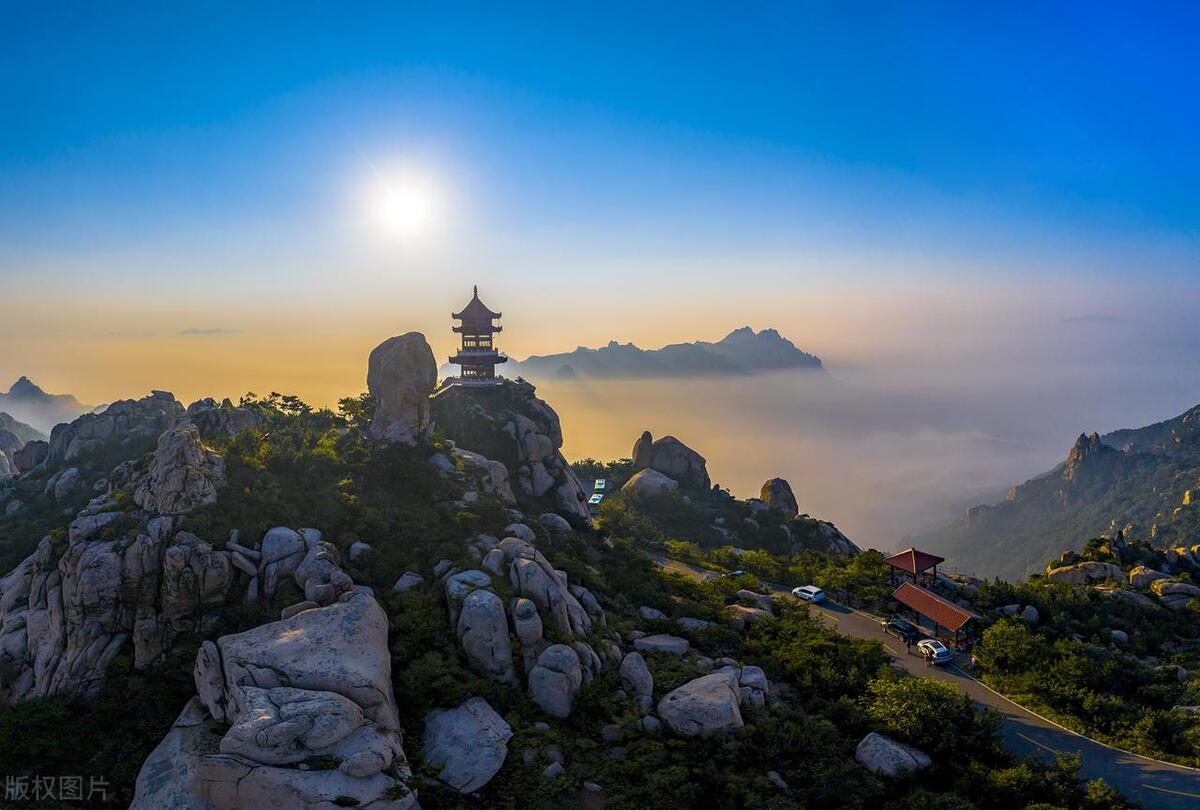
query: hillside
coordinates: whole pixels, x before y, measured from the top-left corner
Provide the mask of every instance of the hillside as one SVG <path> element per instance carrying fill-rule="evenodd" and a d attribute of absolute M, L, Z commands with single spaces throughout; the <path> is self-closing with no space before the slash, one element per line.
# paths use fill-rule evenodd
<path fill-rule="evenodd" d="M 17 465 L 14 457 L 29 441 L 41 441 L 47 439 L 44 435 L 30 426 L 18 421 L 6 413 L 0 412 L 0 478 L 16 473 Z"/>
<path fill-rule="evenodd" d="M 14 435 L 23 442 L 42 440 L 46 440 L 47 436 L 31 426 L 17 420 L 8 414 L 0 411 L 0 430 L 7 431 Z"/>
<path fill-rule="evenodd" d="M 0 411 L 5 413 L 45 434 L 49 434 L 55 425 L 73 420 L 89 409 L 70 394 L 49 394 L 26 377 L 22 376 L 12 385 L 7 393 L 0 393 Z"/>
<path fill-rule="evenodd" d="M 1079 550 L 1088 538 L 1118 528 L 1159 548 L 1194 544 L 1200 534 L 1200 406 L 1174 418 L 1141 428 L 1080 436 L 1061 465 L 1012 489 L 1004 502 L 970 508 L 963 520 L 910 540 L 954 559 L 958 566 L 987 576 L 1020 577 L 1037 570 L 1061 549 Z"/>
<path fill-rule="evenodd" d="M 822 369 L 820 358 L 799 349 L 772 328 L 756 332 L 748 327 L 741 327 L 717 342 L 699 341 L 667 345 L 660 349 L 647 350 L 630 343 L 622 344 L 614 341 L 599 349 L 580 347 L 571 352 L 541 356 L 531 356 L 520 362 L 511 362 L 505 370 L 509 376 L 523 375 L 534 379 L 583 377 L 602 378 L 642 378 L 741 375 L 780 369 Z"/>
<path fill-rule="evenodd" d="M 740 552 L 748 564 L 797 565 L 823 582 L 880 594 L 881 556 L 819 550 L 835 529 L 798 513 L 786 482 L 771 478 L 752 502 L 695 487 L 682 495 L 667 475 L 687 449 L 665 436 L 603 509 L 597 526 L 578 508 L 582 482 L 560 453 L 562 427 L 552 409 L 527 386 L 510 383 L 478 398 L 463 389 L 428 406 L 437 370 L 424 337 L 412 332 L 383 343 L 372 355 L 368 394 L 343 400 L 337 412 L 313 409 L 292 396 L 183 405 L 167 392 L 119 402 L 55 430 L 41 466 L 0 486 L 0 548 L 8 574 L 0 579 L 0 771 L 15 776 L 103 778 L 110 802 L 136 809 L 367 806 L 397 809 L 474 807 L 596 808 L 1021 807 L 1035 803 L 1075 810 L 1127 807 L 1103 784 L 1079 785 L 1076 764 L 1017 763 L 999 744 L 997 719 L 945 685 L 896 673 L 879 642 L 837 636 L 801 605 L 747 592 L 755 578 L 698 582 L 657 571 L 642 547 L 680 549 L 700 535 L 784 543 L 787 559 L 752 550 Z M 483 441 L 499 459 L 468 449 L 467 440 Z M 928 712 L 939 724 L 912 723 Z"/>

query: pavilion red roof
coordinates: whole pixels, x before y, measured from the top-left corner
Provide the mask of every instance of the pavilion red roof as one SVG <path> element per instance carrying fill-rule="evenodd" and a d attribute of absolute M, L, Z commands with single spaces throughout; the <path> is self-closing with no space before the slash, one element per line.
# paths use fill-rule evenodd
<path fill-rule="evenodd" d="M 953 632 L 958 632 L 969 620 L 979 618 L 976 614 L 958 606 L 930 591 L 906 581 L 893 592 L 893 597 L 901 603 Z"/>
<path fill-rule="evenodd" d="M 912 548 L 908 548 L 885 559 L 888 565 L 915 575 L 943 562 L 945 558 Z"/>

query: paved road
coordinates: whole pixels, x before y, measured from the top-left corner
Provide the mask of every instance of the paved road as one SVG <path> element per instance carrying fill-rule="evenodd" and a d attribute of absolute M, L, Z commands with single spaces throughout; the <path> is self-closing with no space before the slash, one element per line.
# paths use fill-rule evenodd
<path fill-rule="evenodd" d="M 950 683 L 979 703 L 996 709 L 1003 717 L 1001 734 L 1008 748 L 1019 756 L 1051 759 L 1055 752 L 1081 754 L 1081 776 L 1088 780 L 1100 778 L 1149 810 L 1197 810 L 1200 806 L 1200 770 L 1166 763 L 1118 750 L 1077 734 L 1040 717 L 990 689 L 957 666 L 944 668 L 928 667 L 918 654 L 907 654 L 901 641 L 882 632 L 879 619 L 827 599 L 811 609 L 842 635 L 881 641 L 896 662 L 916 676 L 932 678 Z M 655 562 L 663 569 L 698 579 L 709 579 L 720 575 L 706 569 L 656 556 Z M 787 590 L 772 587 L 773 593 L 792 599 Z"/>

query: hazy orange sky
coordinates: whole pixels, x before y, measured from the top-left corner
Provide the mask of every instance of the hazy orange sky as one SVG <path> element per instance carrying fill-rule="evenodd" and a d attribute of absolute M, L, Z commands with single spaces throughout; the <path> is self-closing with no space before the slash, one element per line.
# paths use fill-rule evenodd
<path fill-rule="evenodd" d="M 0 355 L 0 386 L 25 373 L 51 392 L 71 392 L 90 404 L 142 394 L 153 388 L 170 390 L 186 402 L 204 396 L 236 396 L 247 391 L 295 393 L 320 406 L 365 389 L 366 356 L 377 343 L 393 334 L 416 329 L 428 337 L 440 364 L 452 352 L 451 314 L 470 298 L 466 280 L 433 281 L 404 276 L 364 278 L 345 271 L 302 281 L 278 291 L 247 278 L 228 289 L 161 294 L 132 291 L 81 301 L 65 294 L 17 292 L 2 329 L 5 350 Z M 777 279 L 761 289 L 746 289 L 732 266 L 702 287 L 671 289 L 654 281 L 617 285 L 587 282 L 603 272 L 574 274 L 544 287 L 509 272 L 479 273 L 483 300 L 505 314 L 501 346 L 516 358 L 621 340 L 649 348 L 684 340 L 717 339 L 738 326 L 775 327 L 799 346 L 823 357 L 834 375 L 846 365 L 1010 364 L 1024 357 L 1032 365 L 1121 347 L 1122 337 L 1137 339 L 1144 329 L 1135 319 L 1089 327 L 1063 323 L 1074 314 L 1110 309 L 1114 299 L 1132 305 L 1148 297 L 1128 284 L 1081 291 L 1068 284 L 1041 284 L 1031 291 L 996 282 L 921 284 L 825 284 Z M 1186 302 L 1160 302 L 1157 307 L 1186 306 Z"/>

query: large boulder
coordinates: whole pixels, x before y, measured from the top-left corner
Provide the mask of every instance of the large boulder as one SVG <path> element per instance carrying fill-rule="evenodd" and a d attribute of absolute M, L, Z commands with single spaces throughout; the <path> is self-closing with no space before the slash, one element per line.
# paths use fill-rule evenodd
<path fill-rule="evenodd" d="M 129 810 L 210 810 L 211 806 L 190 791 L 187 786 L 195 775 L 201 756 L 219 754 L 221 738 L 207 727 L 208 716 L 204 706 L 198 697 L 193 697 L 186 705 L 168 733 L 144 761 L 135 783 L 135 794 Z"/>
<path fill-rule="evenodd" d="M 756 707 L 761 707 L 765 704 L 770 690 L 769 683 L 763 670 L 757 666 L 745 666 L 738 671 L 739 699 L 741 705 L 750 705 Z"/>
<path fill-rule="evenodd" d="M 891 777 L 895 777 L 927 768 L 931 765 L 930 757 L 918 749 L 898 742 L 872 731 L 864 737 L 856 747 L 855 759 L 871 772 Z"/>
<path fill-rule="evenodd" d="M 511 615 L 513 630 L 521 644 L 527 648 L 533 647 L 543 640 L 543 624 L 536 606 L 531 600 L 519 597 L 513 600 Z"/>
<path fill-rule="evenodd" d="M 511 727 L 490 706 L 483 698 L 473 697 L 454 709 L 432 711 L 426 716 L 424 734 L 424 756 L 426 763 L 437 771 L 437 780 L 451 789 L 463 794 L 472 793 L 482 788 L 498 773 L 507 755 L 507 743 L 512 737 Z"/>
<path fill-rule="evenodd" d="M 156 782 L 156 795 L 181 795 L 174 789 L 182 778 L 204 808 L 331 808 L 337 806 L 415 808 L 416 798 L 404 785 L 410 775 L 401 745 L 387 642 L 387 617 L 373 597 L 351 590 L 334 605 L 306 610 L 290 618 L 202 643 L 194 673 L 199 700 L 211 718 L 228 727 L 218 744 L 219 753 L 195 752 L 174 745 L 181 756 L 194 757 L 194 764 L 168 769 L 156 764 L 138 783 Z M 337 768 L 311 768 L 310 761 L 323 759 L 337 762 Z M 218 728 L 207 724 L 207 734 L 216 737 Z"/>
<path fill-rule="evenodd" d="M 333 544 L 318 540 L 314 535 L 315 530 L 304 530 L 306 554 L 293 573 L 293 580 L 307 600 L 322 606 L 330 604 L 354 587 L 351 577 L 342 570 L 339 551 Z"/>
<path fill-rule="evenodd" d="M 653 469 L 676 481 L 686 489 L 708 491 L 711 485 L 704 458 L 673 436 L 666 436 L 651 442 L 648 455 L 646 449 L 646 442 L 652 438 L 649 431 L 645 431 L 634 446 L 635 469 Z M 641 464 L 636 463 L 638 458 L 647 463 Z"/>
<path fill-rule="evenodd" d="M 387 339 L 371 352 L 368 364 L 367 385 L 376 407 L 371 429 L 372 435 L 377 438 L 410 445 L 414 445 L 428 438 L 431 425 L 429 414 L 429 397 L 437 383 L 437 365 L 432 351 L 423 334 L 415 331 Z"/>
<path fill-rule="evenodd" d="M 332 758 L 339 762 L 338 769 L 349 776 L 366 777 L 383 771 L 399 756 L 403 756 L 398 733 L 367 720 L 359 706 L 344 696 L 330 692 L 282 687 L 267 689 L 246 686 L 236 690 L 237 708 L 236 718 L 220 743 L 220 751 L 267 765 L 290 765 L 316 758 Z"/>
<path fill-rule="evenodd" d="M 503 683 L 512 683 L 515 679 L 508 625 L 502 600 L 490 590 L 478 589 L 470 592 L 463 601 L 456 625 L 456 634 L 471 669 L 484 676 Z"/>
<path fill-rule="evenodd" d="M 658 704 L 658 715 L 673 731 L 684 736 L 702 736 L 729 731 L 742 727 L 743 721 L 739 707 L 740 699 L 738 676 L 734 670 L 724 670 L 694 679 L 667 694 Z"/>
<path fill-rule="evenodd" d="M 345 600 L 323 608 L 304 611 L 286 620 L 277 621 L 204 643 L 196 659 L 195 674 L 198 691 L 211 715 L 221 722 L 233 722 L 238 713 L 235 691 L 248 686 L 270 689 L 282 686 L 340 694 L 359 705 L 368 719 L 389 730 L 398 725 L 390 677 L 391 664 L 387 643 L 387 617 L 374 598 L 352 591 Z"/>
<path fill-rule="evenodd" d="M 619 676 L 624 690 L 631 696 L 651 696 L 653 692 L 653 678 L 641 654 L 637 651 L 628 653 L 623 659 L 619 669 Z"/>
<path fill-rule="evenodd" d="M 1084 585 L 1099 583 L 1111 580 L 1115 582 L 1125 582 L 1125 574 L 1119 566 L 1111 563 L 1090 561 L 1051 569 L 1046 572 L 1046 577 L 1049 582 Z"/>
<path fill-rule="evenodd" d="M 516 538 L 506 538 L 499 546 L 510 561 L 510 581 L 521 595 L 531 600 L 544 614 L 544 618 L 562 635 L 587 635 L 592 629 L 592 618 L 570 589 L 564 573 L 555 570 L 548 560 L 538 551 Z"/>
<path fill-rule="evenodd" d="M 220 753 L 201 757 L 187 787 L 200 799 L 205 810 L 243 810 L 247 808 L 277 808 L 281 810 L 332 810 L 339 807 L 369 807 L 378 810 L 414 810 L 418 807 L 416 795 L 404 785 L 410 775 L 407 767 L 399 767 L 366 777 L 355 777 L 337 769 L 308 769 L 264 765 L 241 756 Z"/>
<path fill-rule="evenodd" d="M 1130 587 L 1135 589 L 1142 590 L 1148 589 L 1155 580 L 1169 579 L 1169 575 L 1160 571 L 1155 570 L 1142 565 L 1138 565 L 1129 571 L 1128 578 L 1128 582 Z"/>
<path fill-rule="evenodd" d="M 134 490 L 134 501 L 149 512 L 166 515 L 180 515 L 201 507 L 216 503 L 218 489 L 225 485 L 223 458 L 202 445 L 198 428 L 189 423 L 184 423 L 161 434 L 147 474 Z"/>
<path fill-rule="evenodd" d="M 444 581 L 444 588 L 451 626 L 457 625 L 462 604 L 469 594 L 478 589 L 489 589 L 492 584 L 491 576 L 486 572 L 474 569 L 452 573 Z"/>
<path fill-rule="evenodd" d="M 1164 579 L 1160 579 L 1153 582 L 1151 589 L 1159 598 L 1174 595 L 1183 595 L 1192 598 L 1200 598 L 1200 587 L 1189 583 L 1181 582 L 1174 582 Z"/>
<path fill-rule="evenodd" d="M 572 647 L 562 644 L 556 644 L 544 649 L 528 676 L 529 693 L 532 699 L 543 711 L 556 718 L 563 719 L 569 716 L 573 701 L 583 682 L 583 670 L 578 654 Z"/>
<path fill-rule="evenodd" d="M 746 624 L 770 618 L 773 615 L 768 611 L 761 608 L 754 608 L 741 605 L 727 605 L 724 610 L 729 620 L 731 625 L 738 629 L 742 629 Z"/>
<path fill-rule="evenodd" d="M 677 490 L 679 486 L 677 481 L 653 469 L 643 469 L 632 476 L 622 487 L 622 491 L 629 492 L 645 497 L 655 497 Z"/>
<path fill-rule="evenodd" d="M 688 653 L 690 645 L 687 639 L 667 634 L 656 634 L 636 639 L 634 645 L 635 649 L 641 652 L 658 652 L 683 657 Z"/>
<path fill-rule="evenodd" d="M 797 501 L 789 484 L 784 478 L 772 478 L 764 483 L 760 492 L 760 498 L 767 507 L 779 510 L 789 517 L 794 517 L 799 513 Z"/>
<path fill-rule="evenodd" d="M 638 470 L 649 468 L 653 460 L 653 438 L 651 432 L 647 430 L 643 432 L 635 444 L 631 453 L 634 468 Z"/>

